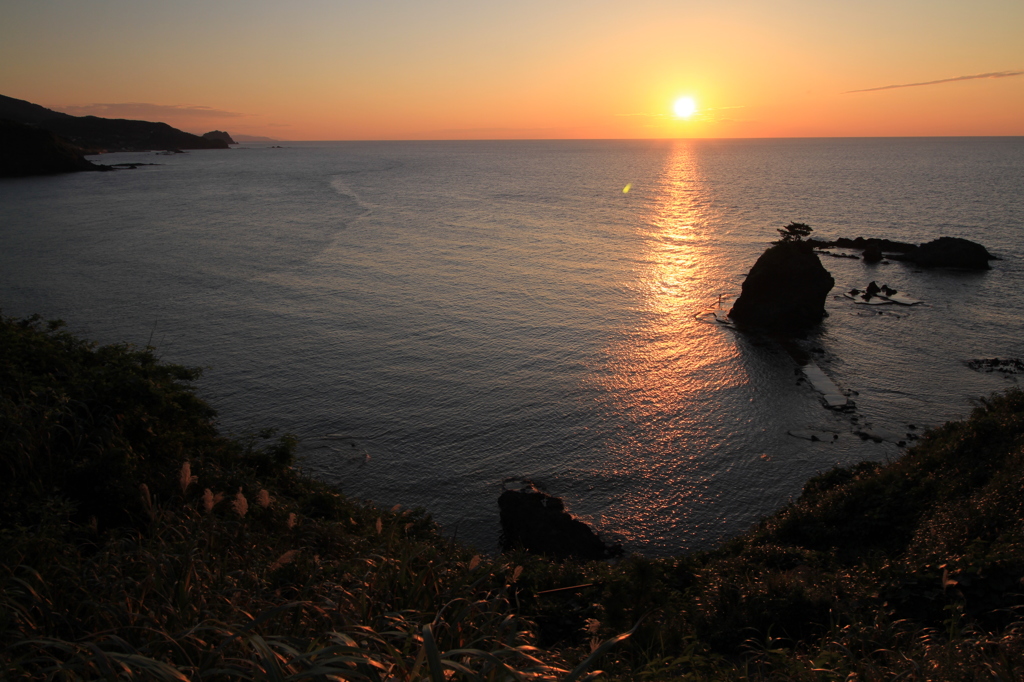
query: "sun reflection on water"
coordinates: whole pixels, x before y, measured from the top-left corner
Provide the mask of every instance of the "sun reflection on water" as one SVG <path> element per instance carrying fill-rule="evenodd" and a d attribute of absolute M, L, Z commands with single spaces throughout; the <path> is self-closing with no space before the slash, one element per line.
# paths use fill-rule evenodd
<path fill-rule="evenodd" d="M 726 421 L 711 398 L 716 392 L 740 390 L 747 382 L 739 362 L 735 338 L 727 330 L 697 321 L 694 315 L 717 303 L 719 295 L 733 293 L 734 285 L 722 259 L 716 256 L 715 216 L 710 194 L 692 146 L 680 141 L 666 159 L 659 196 L 648 215 L 639 222 L 643 252 L 637 256 L 638 324 L 623 332 L 622 340 L 607 349 L 607 362 L 600 380 L 605 419 L 613 436 L 609 438 L 605 470 L 597 473 L 601 478 L 630 481 L 616 489 L 633 491 L 609 504 L 603 526 L 629 540 L 657 545 L 657 538 L 669 535 L 669 527 L 686 523 L 692 509 L 710 499 L 708 458 L 714 458 Z"/>

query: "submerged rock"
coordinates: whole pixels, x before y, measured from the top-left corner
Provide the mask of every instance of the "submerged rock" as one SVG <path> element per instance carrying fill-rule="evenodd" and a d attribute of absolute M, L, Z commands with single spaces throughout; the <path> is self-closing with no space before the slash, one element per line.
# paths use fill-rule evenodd
<path fill-rule="evenodd" d="M 520 490 L 505 490 L 499 498 L 500 518 L 503 531 L 501 541 L 505 551 L 519 546 L 532 553 L 545 555 L 560 560 L 571 558 L 582 560 L 599 560 L 621 555 L 621 546 L 607 544 L 586 524 L 565 511 L 562 500 L 531 487 Z"/>
<path fill-rule="evenodd" d="M 822 395 L 825 405 L 830 409 L 839 409 L 849 407 L 849 400 L 823 371 L 814 362 L 807 362 L 802 368 L 805 377 L 813 387 L 817 391 Z"/>
<path fill-rule="evenodd" d="M 834 279 L 822 265 L 810 243 L 801 241 L 786 241 L 774 244 L 760 256 L 743 283 L 740 297 L 729 312 L 730 318 L 740 325 L 785 332 L 799 332 L 818 323 L 827 315 L 824 306 L 828 294 L 835 284 Z"/>
<path fill-rule="evenodd" d="M 975 371 L 984 372 L 999 372 L 1005 374 L 1024 374 L 1024 362 L 1018 358 L 1007 358 L 1005 359 L 995 358 L 989 359 L 975 359 L 967 361 L 967 366 Z"/>

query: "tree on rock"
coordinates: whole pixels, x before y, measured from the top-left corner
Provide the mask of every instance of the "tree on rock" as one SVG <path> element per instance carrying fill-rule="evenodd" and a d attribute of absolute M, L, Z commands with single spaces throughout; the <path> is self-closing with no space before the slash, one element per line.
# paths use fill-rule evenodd
<path fill-rule="evenodd" d="M 777 230 L 782 237 L 781 242 L 788 242 L 799 241 L 808 236 L 814 230 L 808 225 L 803 223 L 793 222 L 785 227 Z"/>

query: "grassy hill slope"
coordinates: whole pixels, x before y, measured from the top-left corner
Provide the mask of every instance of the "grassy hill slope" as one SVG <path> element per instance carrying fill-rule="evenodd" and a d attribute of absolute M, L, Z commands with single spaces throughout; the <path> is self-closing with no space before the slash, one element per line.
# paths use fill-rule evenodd
<path fill-rule="evenodd" d="M 267 431 L 244 439 L 225 439 L 215 428 L 215 414 L 193 391 L 199 371 L 160 362 L 150 349 L 93 345 L 64 332 L 58 323 L 2 318 L 0 333 L 0 679 L 323 680 L 582 679 L 601 666 L 612 679 L 751 679 L 837 680 L 1020 679 L 1024 676 L 1024 392 L 1016 390 L 986 400 L 968 419 L 933 430 L 901 459 L 889 465 L 867 464 L 828 472 L 809 481 L 801 498 L 718 550 L 667 559 L 628 558 L 618 563 L 561 564 L 520 553 L 485 558 L 446 539 L 426 514 L 351 500 L 293 468 L 294 439 Z"/>

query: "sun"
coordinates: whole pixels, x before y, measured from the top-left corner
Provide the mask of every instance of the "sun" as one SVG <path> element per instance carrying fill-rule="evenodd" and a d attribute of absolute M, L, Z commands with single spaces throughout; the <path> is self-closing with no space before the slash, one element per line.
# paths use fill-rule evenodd
<path fill-rule="evenodd" d="M 676 117 L 684 119 L 688 119 L 696 113 L 697 109 L 696 103 L 692 97 L 680 97 L 674 102 L 673 109 Z"/>

